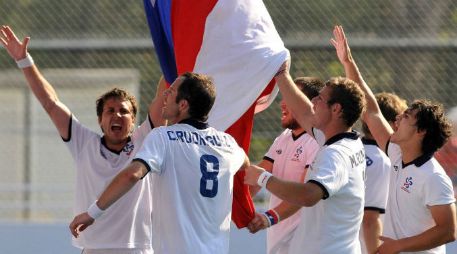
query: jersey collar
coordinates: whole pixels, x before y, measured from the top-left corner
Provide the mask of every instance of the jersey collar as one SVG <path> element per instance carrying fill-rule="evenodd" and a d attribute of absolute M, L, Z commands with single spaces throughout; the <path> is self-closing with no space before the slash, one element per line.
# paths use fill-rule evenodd
<path fill-rule="evenodd" d="M 295 141 L 299 139 L 300 137 L 306 133 L 306 131 L 304 131 L 295 136 L 292 132 L 294 130 L 291 130 L 291 133 L 293 141 Z"/>
<path fill-rule="evenodd" d="M 362 140 L 361 138 L 363 144 L 366 145 L 373 145 L 379 147 L 377 143 L 374 139 L 368 139 L 364 137 L 362 137 Z"/>
<path fill-rule="evenodd" d="M 210 126 L 205 122 L 204 122 L 194 119 L 188 118 L 190 119 L 185 119 L 180 121 L 179 124 L 187 124 L 192 126 L 197 129 L 206 129 Z"/>
<path fill-rule="evenodd" d="M 433 153 L 427 153 L 429 154 L 424 154 L 418 157 L 412 161 L 405 164 L 402 160 L 402 168 L 404 168 L 408 167 L 408 166 L 413 164 L 417 167 L 419 167 L 426 163 L 428 161 L 433 157 Z"/>
<path fill-rule="evenodd" d="M 101 142 L 103 146 L 111 152 L 116 154 L 119 155 L 120 155 L 123 150 L 125 146 L 121 149 L 118 151 L 108 148 L 107 144 L 106 146 L 106 141 L 104 136 L 102 137 L 101 138 Z M 131 142 L 131 137 L 129 136 L 127 141 L 126 144 L 126 145 Z"/>
<path fill-rule="evenodd" d="M 337 134 L 329 139 L 325 142 L 324 146 L 328 146 L 338 141 L 346 138 L 349 139 L 355 140 L 359 138 L 359 134 L 355 131 L 351 131 L 353 132 L 345 132 Z"/>

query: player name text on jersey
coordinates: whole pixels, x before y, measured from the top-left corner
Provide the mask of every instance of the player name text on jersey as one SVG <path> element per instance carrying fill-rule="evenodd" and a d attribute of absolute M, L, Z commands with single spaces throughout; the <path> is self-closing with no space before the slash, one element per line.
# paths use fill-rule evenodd
<path fill-rule="evenodd" d="M 202 136 L 196 132 L 180 131 L 172 131 L 170 130 L 166 132 L 169 139 L 169 140 L 173 141 L 177 141 L 187 143 L 191 143 L 203 146 L 207 146 L 209 145 L 221 147 L 231 147 L 230 143 L 230 139 L 228 139 L 228 137 L 224 135 L 223 136 L 215 135 Z"/>

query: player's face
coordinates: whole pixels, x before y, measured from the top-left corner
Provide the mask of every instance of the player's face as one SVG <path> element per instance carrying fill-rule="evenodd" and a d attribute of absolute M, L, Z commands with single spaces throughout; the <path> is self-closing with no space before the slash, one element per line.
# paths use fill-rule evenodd
<path fill-rule="evenodd" d="M 401 143 L 406 141 L 410 141 L 412 139 L 416 136 L 418 136 L 418 130 L 416 124 L 417 119 L 416 118 L 417 110 L 415 110 L 407 109 L 404 113 L 397 116 L 397 119 L 395 123 L 396 127 L 396 129 L 394 133 L 393 133 L 391 137 L 391 141 L 394 143 Z"/>
<path fill-rule="evenodd" d="M 104 132 L 105 140 L 108 146 L 113 145 L 121 145 L 125 143 L 134 127 L 135 118 L 133 114 L 133 108 L 131 102 L 127 100 L 123 100 L 116 98 L 111 98 L 106 100 L 104 106 L 102 114 L 99 118 L 99 123 L 102 130 Z"/>
<path fill-rule="evenodd" d="M 298 123 L 294 117 L 292 112 L 288 109 L 286 104 L 284 100 L 281 100 L 280 104 L 281 110 L 281 124 L 283 128 L 287 128 L 293 130 L 300 128 L 299 124 Z"/>
<path fill-rule="evenodd" d="M 329 98 L 330 98 L 331 88 L 327 87 L 324 87 L 320 92 L 318 96 L 317 96 L 312 99 L 313 107 L 315 113 L 314 122 L 314 126 L 319 129 L 324 129 L 327 123 L 331 120 L 332 114 L 331 109 L 331 105 L 328 104 Z"/>
<path fill-rule="evenodd" d="M 184 78 L 180 77 L 178 77 L 171 85 L 168 89 L 164 91 L 164 95 L 165 97 L 164 101 L 164 105 L 162 109 L 162 116 L 165 120 L 166 119 L 172 123 L 176 123 L 176 119 L 180 116 L 179 106 L 176 100 L 178 89 Z"/>

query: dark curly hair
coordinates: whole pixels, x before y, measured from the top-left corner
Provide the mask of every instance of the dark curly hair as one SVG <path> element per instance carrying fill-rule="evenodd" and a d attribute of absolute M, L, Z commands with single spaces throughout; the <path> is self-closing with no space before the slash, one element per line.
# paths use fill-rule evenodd
<path fill-rule="evenodd" d="M 416 120 L 416 125 L 419 131 L 426 131 L 425 135 L 422 141 L 422 145 L 421 149 L 424 154 L 430 154 L 435 152 L 443 146 L 452 134 L 452 126 L 448 119 L 446 118 L 444 109 L 442 105 L 438 103 L 434 103 L 428 100 L 416 100 L 411 104 L 410 109 L 417 112 L 415 116 Z"/>

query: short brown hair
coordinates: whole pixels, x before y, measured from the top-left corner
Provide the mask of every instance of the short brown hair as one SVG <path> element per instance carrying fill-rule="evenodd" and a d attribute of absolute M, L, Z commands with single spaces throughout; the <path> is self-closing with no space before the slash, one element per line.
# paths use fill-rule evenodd
<path fill-rule="evenodd" d="M 335 77 L 337 78 L 332 78 L 325 83 L 325 86 L 331 88 L 330 98 L 327 103 L 330 105 L 336 103 L 340 104 L 342 108 L 343 118 L 344 123 L 349 127 L 352 127 L 354 123 L 358 120 L 365 108 L 366 103 L 364 94 L 360 87 L 353 81 L 349 79 L 341 77 Z"/>
<path fill-rule="evenodd" d="M 381 92 L 374 95 L 379 106 L 381 112 L 385 119 L 390 123 L 395 122 L 397 116 L 403 113 L 408 107 L 406 101 L 395 94 L 385 92 Z M 369 129 L 365 122 L 362 125 L 363 133 L 367 134 L 371 134 Z"/>
<path fill-rule="evenodd" d="M 378 93 L 375 95 L 377 102 L 384 117 L 388 122 L 395 122 L 398 115 L 401 114 L 408 108 L 406 100 L 405 100 L 401 98 L 395 94 L 391 93 L 383 92 L 382 93 Z"/>
<path fill-rule="evenodd" d="M 99 97 L 96 102 L 96 106 L 97 116 L 100 118 L 103 112 L 105 102 L 109 99 L 115 98 L 120 100 L 123 101 L 128 101 L 131 103 L 133 116 L 136 117 L 137 111 L 137 107 L 138 109 L 136 98 L 125 90 L 118 88 L 113 88 Z"/>
<path fill-rule="evenodd" d="M 430 154 L 435 152 L 445 144 L 445 143 L 452 134 L 452 125 L 446 117 L 442 104 L 432 102 L 428 100 L 415 100 L 410 107 L 411 110 L 417 110 L 416 117 L 416 125 L 419 131 L 425 131 L 426 133 L 422 141 L 422 145 L 421 149 L 424 154 Z"/>
<path fill-rule="evenodd" d="M 310 100 L 319 95 L 320 90 L 324 87 L 324 82 L 318 78 L 312 77 L 298 77 L 294 79 L 294 82 L 297 86 Z"/>
<path fill-rule="evenodd" d="M 206 75 L 189 72 L 187 72 L 181 75 L 184 79 L 180 85 L 177 94 L 176 99 L 176 103 L 184 99 L 189 103 L 189 114 L 191 118 L 201 121 L 205 121 L 208 119 L 208 115 L 214 103 L 216 95 L 216 91 L 213 82 L 212 78 Z"/>

